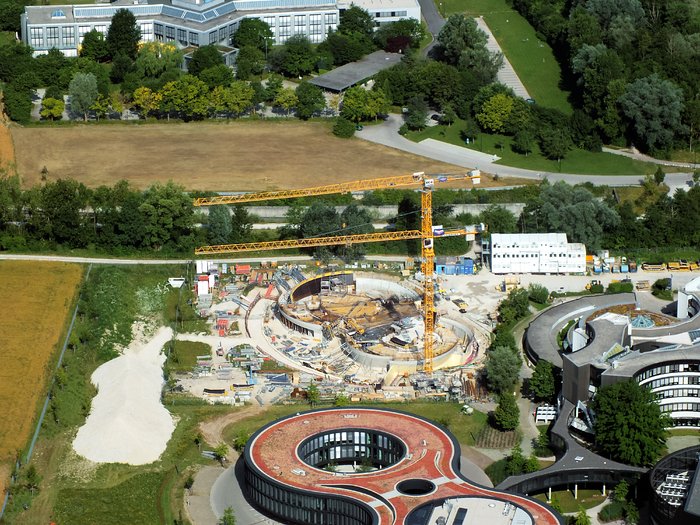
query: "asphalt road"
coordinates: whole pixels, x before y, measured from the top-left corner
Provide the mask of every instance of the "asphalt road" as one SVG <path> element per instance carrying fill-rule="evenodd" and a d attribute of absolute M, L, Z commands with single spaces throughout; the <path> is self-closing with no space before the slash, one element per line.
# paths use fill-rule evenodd
<path fill-rule="evenodd" d="M 403 123 L 402 115 L 390 114 L 385 122 L 379 125 L 371 126 L 365 126 L 363 130 L 356 132 L 357 136 L 362 139 L 418 155 L 471 169 L 477 168 L 484 172 L 498 175 L 540 180 L 547 178 L 550 182 L 563 181 L 572 184 L 583 182 L 590 182 L 597 185 L 622 186 L 639 185 L 644 177 L 640 175 L 588 175 L 548 172 L 540 172 L 495 164 L 499 158 L 491 155 L 439 141 L 430 139 L 415 143 L 398 134 L 398 130 Z M 677 188 L 688 188 L 692 177 L 692 173 L 673 173 L 666 175 L 665 181 L 672 193 Z"/>

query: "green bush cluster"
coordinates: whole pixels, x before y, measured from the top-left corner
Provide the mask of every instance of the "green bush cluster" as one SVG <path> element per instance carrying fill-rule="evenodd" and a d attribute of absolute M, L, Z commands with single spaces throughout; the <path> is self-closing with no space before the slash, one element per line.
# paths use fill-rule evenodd
<path fill-rule="evenodd" d="M 340 116 L 336 121 L 336 122 L 333 128 L 333 134 L 338 137 L 343 138 L 349 138 L 353 136 L 355 132 L 355 124 L 349 120 Z"/>
<path fill-rule="evenodd" d="M 610 283 L 608 287 L 608 293 L 612 294 L 633 292 L 634 286 L 632 282 L 619 282 L 615 283 Z"/>

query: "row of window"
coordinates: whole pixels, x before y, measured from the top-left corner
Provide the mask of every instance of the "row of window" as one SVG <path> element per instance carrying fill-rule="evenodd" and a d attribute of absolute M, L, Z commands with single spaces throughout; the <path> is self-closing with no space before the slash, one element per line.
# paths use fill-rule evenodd
<path fill-rule="evenodd" d="M 257 475 L 253 470 L 246 468 L 246 488 L 250 497 L 256 505 L 280 518 L 286 523 L 296 523 L 306 525 L 368 525 L 372 523 L 372 517 L 366 509 L 358 504 L 349 501 L 317 494 L 305 494 L 270 483 L 265 479 Z"/>
<path fill-rule="evenodd" d="M 700 403 L 672 403 L 668 404 L 661 404 L 660 409 L 663 413 L 684 411 L 689 412 L 700 412 Z"/>
<path fill-rule="evenodd" d="M 373 14 L 375 18 L 401 17 L 406 17 L 407 15 L 407 11 L 402 11 L 380 12 L 374 12 Z"/>
<path fill-rule="evenodd" d="M 669 376 L 645 382 L 640 380 L 640 384 L 652 389 L 661 388 L 661 387 L 677 385 L 700 385 L 700 376 Z"/>
<path fill-rule="evenodd" d="M 73 26 L 67 27 L 34 27 L 30 28 L 30 37 L 29 42 L 32 47 L 52 47 L 75 46 L 75 30 Z"/>
<path fill-rule="evenodd" d="M 662 365 L 648 369 L 636 375 L 637 382 L 641 382 L 644 380 L 657 375 L 682 372 L 700 372 L 700 363 L 694 362 L 689 363 L 675 363 L 666 365 Z"/>
<path fill-rule="evenodd" d="M 661 391 L 656 393 L 656 398 L 659 400 L 670 398 L 697 397 L 700 397 L 700 389 L 687 388 L 679 389 L 674 388 Z"/>
<path fill-rule="evenodd" d="M 302 443 L 299 448 L 299 455 L 307 464 L 318 467 L 323 467 L 330 462 L 341 463 L 351 462 L 365 458 L 371 458 L 373 464 L 384 466 L 392 465 L 398 462 L 404 456 L 405 450 L 403 444 L 395 438 L 379 432 L 353 431 L 337 431 L 315 436 Z"/>

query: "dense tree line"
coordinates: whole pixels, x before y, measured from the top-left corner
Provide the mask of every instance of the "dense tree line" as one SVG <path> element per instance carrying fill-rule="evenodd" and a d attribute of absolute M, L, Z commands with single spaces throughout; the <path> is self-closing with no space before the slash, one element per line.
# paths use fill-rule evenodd
<path fill-rule="evenodd" d="M 562 0 L 513 0 L 514 6 L 552 46 L 565 74 L 564 82 L 572 91 L 574 103 L 593 124 L 592 129 L 604 142 L 622 145 L 630 141 L 640 148 L 656 154 L 665 153 L 672 147 L 691 146 L 700 131 L 700 14 L 691 0 L 671 0 L 664 2 L 653 0 L 580 0 L 569 2 Z"/>
<path fill-rule="evenodd" d="M 94 30 L 85 35 L 78 58 L 68 58 L 55 48 L 45 55 L 33 58 L 31 48 L 18 42 L 7 42 L 0 45 L 0 75 L 6 111 L 14 121 L 25 122 L 30 119 L 32 94 L 39 86 L 47 89 L 41 110 L 42 117 L 48 120 L 59 120 L 66 109 L 63 96 L 69 95 L 72 117 L 84 119 L 119 115 L 125 107 L 134 107 L 145 117 L 197 119 L 208 117 L 235 117 L 256 110 L 266 104 L 276 107 L 289 115 L 293 109 L 300 118 L 307 119 L 327 107 L 321 90 L 303 81 L 296 90 L 282 87 L 283 76 L 296 78 L 357 59 L 378 48 L 393 49 L 398 46 L 407 51 L 417 47 L 424 34 L 418 21 L 405 20 L 388 24 L 375 33 L 371 16 L 357 6 L 343 12 L 337 31 L 316 47 L 304 36 L 292 36 L 284 45 L 274 46 L 270 26 L 260 19 L 245 19 L 232 38 L 239 50 L 235 71 L 226 65 L 218 48 L 214 46 L 199 46 L 188 60 L 188 75 L 181 68 L 186 58 L 174 43 L 151 42 L 139 44 L 140 34 L 134 15 L 126 10 L 116 11 L 106 35 Z M 22 4 L 9 0 L 0 4 L 0 27 L 18 29 Z M 376 101 L 369 113 L 353 113 L 352 119 L 374 118 L 388 107 L 383 98 L 372 95 Z M 274 73 L 263 88 L 261 80 L 267 70 Z"/>

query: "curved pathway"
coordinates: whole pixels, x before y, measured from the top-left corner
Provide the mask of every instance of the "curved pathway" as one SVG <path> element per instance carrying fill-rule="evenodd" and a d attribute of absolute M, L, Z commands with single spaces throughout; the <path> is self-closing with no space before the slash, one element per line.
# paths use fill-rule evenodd
<path fill-rule="evenodd" d="M 356 132 L 358 138 L 418 155 L 471 169 L 477 168 L 484 172 L 501 176 L 507 176 L 541 180 L 545 178 L 553 182 L 564 181 L 570 184 L 576 184 L 582 182 L 590 182 L 597 185 L 622 186 L 640 185 L 645 176 L 639 175 L 588 175 L 548 172 L 541 172 L 496 164 L 498 157 L 462 147 L 431 139 L 427 139 L 418 143 L 410 141 L 397 133 L 403 122 L 402 115 L 390 114 L 383 124 L 371 126 L 365 126 L 363 130 Z M 666 175 L 666 184 L 673 190 L 680 187 L 688 187 L 692 177 L 692 173 L 674 173 Z"/>
<path fill-rule="evenodd" d="M 655 158 L 639 152 L 636 148 L 624 149 L 616 149 L 603 146 L 602 151 L 608 153 L 626 157 L 636 160 L 667 166 L 689 169 L 700 169 L 700 164 L 696 163 L 687 163 L 664 160 Z"/>

